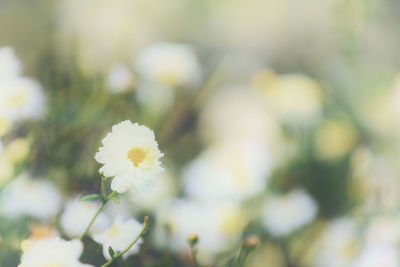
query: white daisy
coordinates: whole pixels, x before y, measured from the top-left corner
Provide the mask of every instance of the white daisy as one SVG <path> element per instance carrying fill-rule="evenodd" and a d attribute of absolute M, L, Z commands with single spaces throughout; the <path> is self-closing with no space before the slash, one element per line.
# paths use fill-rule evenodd
<path fill-rule="evenodd" d="M 115 222 L 105 231 L 101 233 L 94 234 L 93 239 L 97 242 L 103 245 L 103 253 L 105 258 L 109 260 L 110 259 L 109 250 L 109 246 L 117 253 L 122 251 L 126 249 L 135 239 L 140 233 L 143 225 L 134 219 L 131 219 L 124 221 L 120 218 L 116 218 Z M 140 244 L 144 241 L 140 237 L 137 242 L 123 255 L 124 259 L 130 255 L 135 254 L 140 250 Z"/>
<path fill-rule="evenodd" d="M 83 251 L 83 246 L 81 242 L 77 240 L 68 241 L 58 238 L 54 238 L 52 239 L 44 239 L 27 243 L 23 242 L 22 249 L 24 253 L 22 254 L 21 262 L 17 267 L 37 267 L 41 266 L 43 267 L 47 266 L 68 267 L 90 267 L 93 265 L 85 264 L 79 262 L 79 258 Z"/>
<path fill-rule="evenodd" d="M 132 124 L 129 119 L 113 126 L 111 131 L 102 141 L 103 145 L 95 155 L 95 159 L 100 163 L 105 164 L 99 169 L 105 177 L 114 177 L 111 186 L 112 190 L 122 193 L 133 187 L 135 189 L 146 191 L 146 187 L 150 184 L 154 176 L 163 171 L 160 160 L 163 155 L 159 149 L 153 131 L 146 127 L 136 123 Z"/>

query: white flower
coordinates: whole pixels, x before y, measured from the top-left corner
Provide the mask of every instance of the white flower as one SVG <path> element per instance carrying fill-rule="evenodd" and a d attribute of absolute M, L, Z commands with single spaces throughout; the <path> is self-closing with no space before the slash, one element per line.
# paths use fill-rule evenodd
<path fill-rule="evenodd" d="M 112 93 L 119 93 L 127 91 L 133 84 L 134 82 L 134 77 L 130 70 L 125 66 L 123 65 L 115 65 L 110 71 L 108 76 L 107 79 L 109 91 Z"/>
<path fill-rule="evenodd" d="M 224 140 L 229 139 L 238 140 L 264 140 L 270 145 L 274 145 L 277 141 L 277 137 L 279 133 L 277 124 L 269 114 L 265 104 L 254 92 L 247 88 L 224 88 L 212 98 L 205 106 L 201 114 L 200 121 L 200 127 L 202 136 L 208 141 Z"/>
<path fill-rule="evenodd" d="M 341 218 L 330 222 L 322 235 L 322 238 L 318 242 L 316 254 L 314 260 L 315 266 L 322 267 L 346 267 L 350 266 L 358 252 L 360 240 L 358 235 L 359 231 L 358 227 L 354 220 L 347 218 Z"/>
<path fill-rule="evenodd" d="M 398 251 L 398 247 L 394 245 L 382 244 L 376 243 L 378 244 L 371 245 L 364 248 L 355 262 L 353 267 L 400 267 L 400 255 Z"/>
<path fill-rule="evenodd" d="M 136 62 L 136 67 L 139 74 L 146 79 L 154 81 L 168 87 L 184 86 L 191 85 L 197 82 L 200 76 L 200 67 L 193 51 L 189 46 L 181 44 L 163 43 L 159 43 L 148 48 L 138 55 Z"/>
<path fill-rule="evenodd" d="M 0 79 L 10 77 L 14 77 L 20 75 L 22 71 L 22 67 L 21 63 L 17 58 L 12 47 L 1 47 L 0 50 Z"/>
<path fill-rule="evenodd" d="M 395 244 L 400 241 L 400 228 L 398 227 L 400 223 L 400 217 L 398 216 L 381 215 L 371 219 L 366 229 L 365 243 L 369 245 L 369 244 L 373 245 L 378 243 Z"/>
<path fill-rule="evenodd" d="M 0 210 L 5 216 L 14 217 L 25 215 L 40 219 L 46 219 L 58 213 L 61 205 L 61 197 L 60 193 L 54 185 L 49 181 L 42 179 L 32 179 L 27 174 L 23 174 L 10 182 L 5 188 L 1 196 L 0 203 Z"/>
<path fill-rule="evenodd" d="M 190 196 L 197 199 L 208 201 L 228 199 L 242 200 L 251 197 L 264 191 L 266 186 L 270 169 L 271 161 L 267 148 L 263 144 L 252 142 L 225 142 L 210 147 L 184 169 L 183 178 L 185 192 Z"/>
<path fill-rule="evenodd" d="M 132 124 L 128 119 L 112 127 L 112 132 L 108 133 L 106 137 L 101 141 L 103 145 L 96 154 L 95 159 L 100 163 L 105 164 L 99 169 L 105 177 L 114 177 L 111 186 L 112 189 L 120 193 L 127 191 L 130 187 L 145 191 L 147 186 L 151 183 L 155 175 L 164 171 L 159 160 L 163 155 L 159 150 L 153 131 L 146 127 L 136 123 Z"/>
<path fill-rule="evenodd" d="M 98 209 L 99 203 L 91 201 L 82 202 L 77 199 L 71 200 L 66 204 L 65 209 L 60 218 L 60 223 L 65 233 L 69 236 L 78 236 L 82 233 L 89 223 Z M 102 212 L 100 212 L 89 231 L 92 233 L 103 230 L 108 226 L 108 219 L 106 215 Z"/>
<path fill-rule="evenodd" d="M 116 254 L 126 249 L 136 238 L 140 233 L 143 225 L 134 219 L 131 219 L 124 221 L 120 218 L 116 218 L 115 222 L 105 231 L 101 233 L 97 233 L 93 235 L 93 239 L 98 243 L 102 244 L 104 257 L 109 260 L 110 258 L 109 252 L 108 250 L 111 246 Z M 140 244 L 143 242 L 141 237 L 123 256 L 125 258 L 129 256 L 138 252 L 140 248 Z"/>
<path fill-rule="evenodd" d="M 312 122 L 319 118 L 323 100 L 322 91 L 318 84 L 311 79 L 305 76 L 297 74 L 291 74 L 278 76 L 268 70 L 262 70 L 253 77 L 253 88 L 260 93 L 274 112 L 283 119 L 294 123 L 303 122 Z"/>
<path fill-rule="evenodd" d="M 247 222 L 246 215 L 241 207 L 234 203 L 219 202 L 215 203 L 203 203 L 184 200 L 184 198 L 170 203 L 164 210 L 160 212 L 158 220 L 164 227 L 171 230 L 171 240 L 168 240 L 168 244 L 176 251 L 184 252 L 188 250 L 187 237 L 190 233 L 195 233 L 199 236 L 198 251 L 200 257 L 207 257 L 226 250 L 235 245 L 238 241 Z"/>
<path fill-rule="evenodd" d="M 29 78 L 17 77 L 18 78 L 4 79 L 0 79 L 0 117 L 6 118 L 7 120 L 14 121 L 22 119 L 40 118 L 43 114 L 45 110 L 45 106 L 46 98 L 42 88 L 39 83 Z"/>
<path fill-rule="evenodd" d="M 22 246 L 23 252 L 24 252 L 21 259 L 21 263 L 17 267 L 45 267 L 49 266 L 66 267 L 91 267 L 92 265 L 80 263 L 79 258 L 82 253 L 83 249 L 82 243 L 78 240 L 66 241 L 59 238 L 52 239 L 45 239 L 31 242 L 29 245 L 26 244 Z"/>
<path fill-rule="evenodd" d="M 267 199 L 264 206 L 262 222 L 265 228 L 274 236 L 283 236 L 288 234 L 313 220 L 317 212 L 317 206 L 313 199 L 304 191 L 300 189 L 296 189 L 283 196 L 272 196 Z"/>

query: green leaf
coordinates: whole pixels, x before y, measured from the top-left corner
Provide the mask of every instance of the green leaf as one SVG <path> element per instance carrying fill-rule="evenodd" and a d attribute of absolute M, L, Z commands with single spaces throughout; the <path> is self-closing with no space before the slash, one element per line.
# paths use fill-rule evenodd
<path fill-rule="evenodd" d="M 115 203 L 117 205 L 121 204 L 120 203 L 120 197 L 118 195 L 114 195 L 112 198 L 112 199 Z"/>
<path fill-rule="evenodd" d="M 112 259 L 116 256 L 115 255 L 114 251 L 110 245 L 108 249 L 109 255 L 110 255 Z"/>
<path fill-rule="evenodd" d="M 90 195 L 85 195 L 80 198 L 80 201 L 89 201 L 97 199 L 102 199 L 103 197 L 101 195 L 97 194 L 88 194 Z"/>

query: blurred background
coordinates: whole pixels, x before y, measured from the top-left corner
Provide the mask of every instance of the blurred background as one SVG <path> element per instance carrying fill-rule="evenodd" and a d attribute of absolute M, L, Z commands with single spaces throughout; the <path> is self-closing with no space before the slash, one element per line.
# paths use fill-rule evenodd
<path fill-rule="evenodd" d="M 116 215 L 141 220 L 145 214 L 150 216 L 150 228 L 138 253 L 112 266 L 194 266 L 186 239 L 189 232 L 199 235 L 197 259 L 202 266 L 231 266 L 242 242 L 257 236 L 260 242 L 246 259 L 246 266 L 301 267 L 400 267 L 400 96 L 399 1 L 393 0 L 202 0 L 36 0 L 0 0 L 0 266 L 17 266 L 20 260 L 22 240 L 43 238 L 53 235 L 71 238 L 80 234 L 98 202 L 78 203 L 79 196 L 100 191 L 99 164 L 93 159 L 102 139 L 114 124 L 126 119 L 145 125 L 154 130 L 163 158 L 164 173 L 158 177 L 148 193 L 132 192 L 123 194 L 119 205 L 108 203 L 96 228 L 107 227 Z M 100 245 L 87 237 L 81 261 L 98 266 L 105 262 Z"/>

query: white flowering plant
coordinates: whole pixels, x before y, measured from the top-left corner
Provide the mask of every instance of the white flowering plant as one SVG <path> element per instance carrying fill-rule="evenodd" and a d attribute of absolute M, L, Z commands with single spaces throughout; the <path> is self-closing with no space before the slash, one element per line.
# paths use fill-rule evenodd
<path fill-rule="evenodd" d="M 184 267 L 339 267 L 400 267 L 400 164 L 400 85 L 397 42 L 399 5 L 395 1 L 359 0 L 252 1 L 60 0 L 1 0 L 0 5 L 0 267 L 127 267 Z"/>

